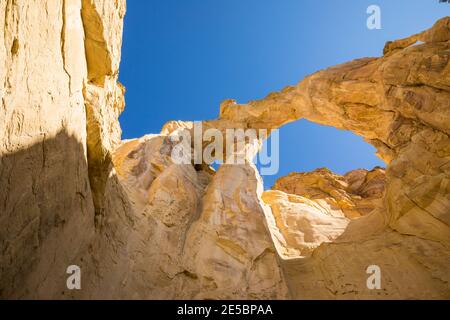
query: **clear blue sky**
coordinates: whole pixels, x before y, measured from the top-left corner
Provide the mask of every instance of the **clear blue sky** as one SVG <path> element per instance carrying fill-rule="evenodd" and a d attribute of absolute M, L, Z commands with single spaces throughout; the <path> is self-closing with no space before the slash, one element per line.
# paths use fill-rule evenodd
<path fill-rule="evenodd" d="M 369 0 L 340 1 L 288 0 L 127 0 L 120 80 L 127 88 L 125 110 L 120 119 L 123 131 L 123 138 L 134 138 L 150 133 L 158 133 L 167 120 L 203 120 L 217 118 L 221 100 L 232 98 L 241 103 L 261 98 L 288 85 L 296 84 L 307 75 L 324 68 L 360 57 L 381 55 L 385 41 L 405 37 L 428 28 L 439 18 L 450 15 L 450 4 L 441 3 L 437 0 Z M 372 168 L 377 165 L 384 165 L 374 154 L 374 148 L 352 133 L 318 125 L 302 120 L 283 127 L 280 131 L 280 173 L 276 176 L 264 177 L 266 187 L 270 187 L 277 177 L 296 171 L 310 171 L 319 167 L 327 167 L 340 174 L 356 168 Z M 368 30 L 366 26 L 366 7 L 374 3 L 381 7 L 382 30 Z"/>

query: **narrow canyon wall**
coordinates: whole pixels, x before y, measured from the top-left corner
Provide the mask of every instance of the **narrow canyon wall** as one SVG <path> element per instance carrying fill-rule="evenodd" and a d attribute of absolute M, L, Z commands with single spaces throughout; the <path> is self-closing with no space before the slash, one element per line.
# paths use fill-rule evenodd
<path fill-rule="evenodd" d="M 78 256 L 87 250 L 95 236 L 95 209 L 101 207 L 101 184 L 96 180 L 102 180 L 109 165 L 108 160 L 115 144 L 120 141 L 120 129 L 117 118 L 123 106 L 123 92 L 117 82 L 122 32 L 122 21 L 125 11 L 125 1 L 75 0 L 34 1 L 24 0 L 0 0 L 0 9 L 0 119 L 0 297 L 15 298 L 61 296 L 65 283 L 67 266 L 76 262 Z"/>
<path fill-rule="evenodd" d="M 323 169 L 312 173 L 294 174 L 279 180 L 272 190 L 264 192 L 261 177 L 250 160 L 238 165 L 222 165 L 216 172 L 207 165 L 178 164 L 170 157 L 181 135 L 193 132 L 193 123 L 171 121 L 158 133 L 122 142 L 118 118 L 124 107 L 124 88 L 118 82 L 125 0 L 57 0 L 51 1 L 1 0 L 0 7 L 0 190 L 0 298 L 8 298 L 217 299 L 246 298 L 250 299 L 435 298 L 450 298 L 450 185 L 449 181 L 450 145 L 450 66 L 450 18 L 442 19 L 431 29 L 408 38 L 387 43 L 383 57 L 360 59 L 316 73 L 294 86 L 243 106 L 229 99 L 222 104 L 219 119 L 203 122 L 204 128 L 255 128 L 274 129 L 301 118 L 355 132 L 377 147 L 379 156 L 388 164 L 387 169 L 357 170 L 341 177 Z M 72 264 L 80 266 L 82 273 L 82 290 L 68 290 L 66 268 Z M 380 266 L 382 273 L 382 290 L 368 290 L 366 268 L 374 264 Z M 262 136 L 243 146 L 255 154 L 260 146 Z"/>

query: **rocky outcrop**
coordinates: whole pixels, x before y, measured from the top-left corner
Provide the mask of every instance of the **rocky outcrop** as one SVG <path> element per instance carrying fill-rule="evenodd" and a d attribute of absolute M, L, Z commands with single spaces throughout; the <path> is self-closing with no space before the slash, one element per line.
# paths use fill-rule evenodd
<path fill-rule="evenodd" d="M 378 207 L 382 207 L 382 200 L 384 195 L 385 181 L 385 170 L 382 168 L 375 168 L 370 171 L 364 169 L 354 170 L 342 176 L 332 173 L 329 169 L 323 168 L 307 173 L 292 173 L 285 177 L 278 179 L 272 189 L 305 197 L 316 202 L 328 210 L 331 215 L 352 218 L 360 217 L 369 213 Z"/>
<path fill-rule="evenodd" d="M 264 192 L 262 198 L 265 204 L 271 206 L 271 214 L 267 214 L 267 219 L 270 223 L 270 228 L 279 253 L 285 259 L 305 257 L 309 255 L 322 244 L 335 241 L 344 233 L 351 220 L 358 218 L 382 207 L 382 198 L 384 193 L 385 179 L 384 169 L 376 168 L 370 171 L 362 169 L 352 171 L 343 176 L 335 174 L 324 168 L 308 173 L 293 173 L 277 180 L 271 191 Z"/>
<path fill-rule="evenodd" d="M 99 240 L 93 252 L 98 252 L 94 270 L 102 270 L 102 280 L 95 279 L 85 290 L 89 297 L 116 298 L 194 299 L 271 298 L 286 298 L 288 294 L 275 248 L 268 231 L 259 199 L 262 192 L 262 183 L 254 165 L 222 166 L 217 173 L 208 167 L 174 163 L 171 155 L 180 131 L 176 130 L 170 134 L 149 135 L 139 139 L 123 142 L 114 154 L 113 159 L 116 174 L 123 193 L 121 197 L 126 200 L 126 204 L 110 203 L 108 207 L 122 208 L 112 215 L 110 211 L 104 225 L 105 238 Z M 117 194 L 117 186 L 113 186 L 107 193 Z M 103 290 L 106 282 L 112 288 L 107 291 Z M 112 241 L 114 249 L 107 245 Z"/>
<path fill-rule="evenodd" d="M 389 43 L 384 57 L 361 59 L 321 71 L 305 79 L 298 85 L 245 105 L 227 102 L 222 106 L 221 117 L 224 121 L 244 123 L 249 127 L 275 128 L 300 118 L 353 131 L 362 136 L 378 149 L 378 155 L 387 163 L 385 195 L 381 206 L 361 218 L 348 221 L 337 220 L 315 207 L 316 202 L 307 204 L 310 190 L 300 190 L 307 198 L 276 192 L 266 194 L 265 199 L 273 207 L 273 217 L 269 215 L 270 227 L 279 251 L 290 259 L 283 262 L 284 273 L 294 298 L 375 298 L 379 296 L 394 298 L 448 298 L 450 293 L 448 285 L 448 267 L 450 231 L 448 218 L 450 213 L 449 182 L 449 98 L 450 79 L 449 68 L 449 18 L 444 18 L 418 37 L 425 43 L 412 46 L 415 41 L 397 47 L 398 42 Z M 386 287 L 381 291 L 369 291 L 364 283 L 365 267 L 376 264 L 389 276 L 385 280 Z M 405 274 L 417 274 L 417 279 L 406 285 Z M 322 192 L 330 186 L 317 188 Z M 341 193 L 333 197 L 339 201 Z M 394 251 L 395 264 L 390 254 Z M 294 232 L 290 226 L 297 226 Z M 296 191 L 287 187 L 288 192 Z"/>
<path fill-rule="evenodd" d="M 177 164 L 171 155 L 180 137 L 196 131 L 192 122 L 169 122 L 160 133 L 122 142 L 118 117 L 124 107 L 124 88 L 117 82 L 125 1 L 65 0 L 30 3 L 24 0 L 0 1 L 0 99 L 0 298 L 110 298 L 147 299 L 185 298 L 189 299 L 380 298 L 450 298 L 450 203 L 449 194 L 450 132 L 449 17 L 438 21 L 433 28 L 409 38 L 388 43 L 383 57 L 360 59 L 321 71 L 308 77 L 297 85 L 244 105 L 228 100 L 222 104 L 219 119 L 202 122 L 204 129 L 251 128 L 271 130 L 301 118 L 355 132 L 377 147 L 378 154 L 387 164 L 387 169 L 359 170 L 340 176 L 323 169 L 311 173 L 293 174 L 278 181 L 273 190 L 264 192 L 261 177 L 250 160 L 258 151 L 264 136 L 251 137 L 241 148 L 247 150 L 247 157 L 238 165 L 224 164 L 216 172 L 206 164 Z M 366 267 L 377 264 L 382 271 L 382 290 L 369 290 L 366 285 Z M 74 264 L 80 266 L 82 273 L 82 290 L 70 290 L 66 287 L 67 267 Z"/>

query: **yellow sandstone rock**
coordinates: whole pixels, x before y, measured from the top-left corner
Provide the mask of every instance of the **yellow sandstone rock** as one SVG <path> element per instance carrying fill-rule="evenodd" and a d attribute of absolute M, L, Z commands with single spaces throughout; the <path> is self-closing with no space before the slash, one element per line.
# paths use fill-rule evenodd
<path fill-rule="evenodd" d="M 176 164 L 171 156 L 177 138 L 195 129 L 192 122 L 169 122 L 160 133 L 122 142 L 118 117 L 124 107 L 124 88 L 117 82 L 119 69 L 125 0 L 58 0 L 50 1 L 2 0 L 0 7 L 0 298 L 20 298 L 235 299 L 274 299 L 450 298 L 450 115 L 449 18 L 440 19 L 431 29 L 408 38 L 387 43 L 383 57 L 360 59 L 317 72 L 296 85 L 245 105 L 228 99 L 221 105 L 219 119 L 203 122 L 203 128 L 241 128 L 274 129 L 301 118 L 355 132 L 378 149 L 378 154 L 387 164 L 387 169 L 359 170 L 340 176 L 323 169 L 310 173 L 296 173 L 280 179 L 272 190 L 264 192 L 261 178 L 253 164 L 223 165 L 215 172 L 205 164 Z M 66 268 L 74 264 L 82 269 L 82 290 L 68 290 Z M 382 271 L 382 289 L 370 290 L 366 285 L 368 265 L 378 265 Z M 246 148 L 256 154 L 263 136 L 247 142 Z"/>

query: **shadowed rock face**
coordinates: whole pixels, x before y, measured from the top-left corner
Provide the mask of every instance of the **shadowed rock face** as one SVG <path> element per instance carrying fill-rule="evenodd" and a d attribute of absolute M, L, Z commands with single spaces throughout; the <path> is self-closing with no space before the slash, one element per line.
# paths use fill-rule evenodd
<path fill-rule="evenodd" d="M 356 298 L 450 298 L 450 179 L 450 119 L 449 18 L 440 19 L 433 28 L 408 38 L 387 43 L 383 57 L 360 59 L 321 71 L 308 77 L 297 85 L 242 106 L 228 99 L 222 104 L 219 119 L 203 122 L 204 128 L 254 128 L 273 129 L 301 118 L 355 132 L 374 145 L 387 165 L 387 169 L 355 170 L 342 177 L 323 169 L 310 173 L 292 174 L 279 180 L 273 190 L 264 192 L 261 178 L 253 164 L 223 165 L 215 172 L 206 165 L 175 164 L 170 156 L 177 137 L 193 128 L 191 122 L 169 122 L 160 133 L 128 141 L 120 141 L 120 127 L 117 119 L 124 107 L 124 88 L 117 82 L 125 1 L 65 0 L 30 3 L 26 0 L 0 1 L 0 189 L 0 298 L 127 298 L 131 299 L 198 298 L 214 299 L 307 298 L 335 299 Z M 69 291 L 66 286 L 66 268 L 74 263 L 82 269 L 82 291 Z M 368 290 L 366 268 L 375 264 L 382 269 L 382 290 Z M 259 137 L 245 146 L 256 152 L 261 141 Z"/>

